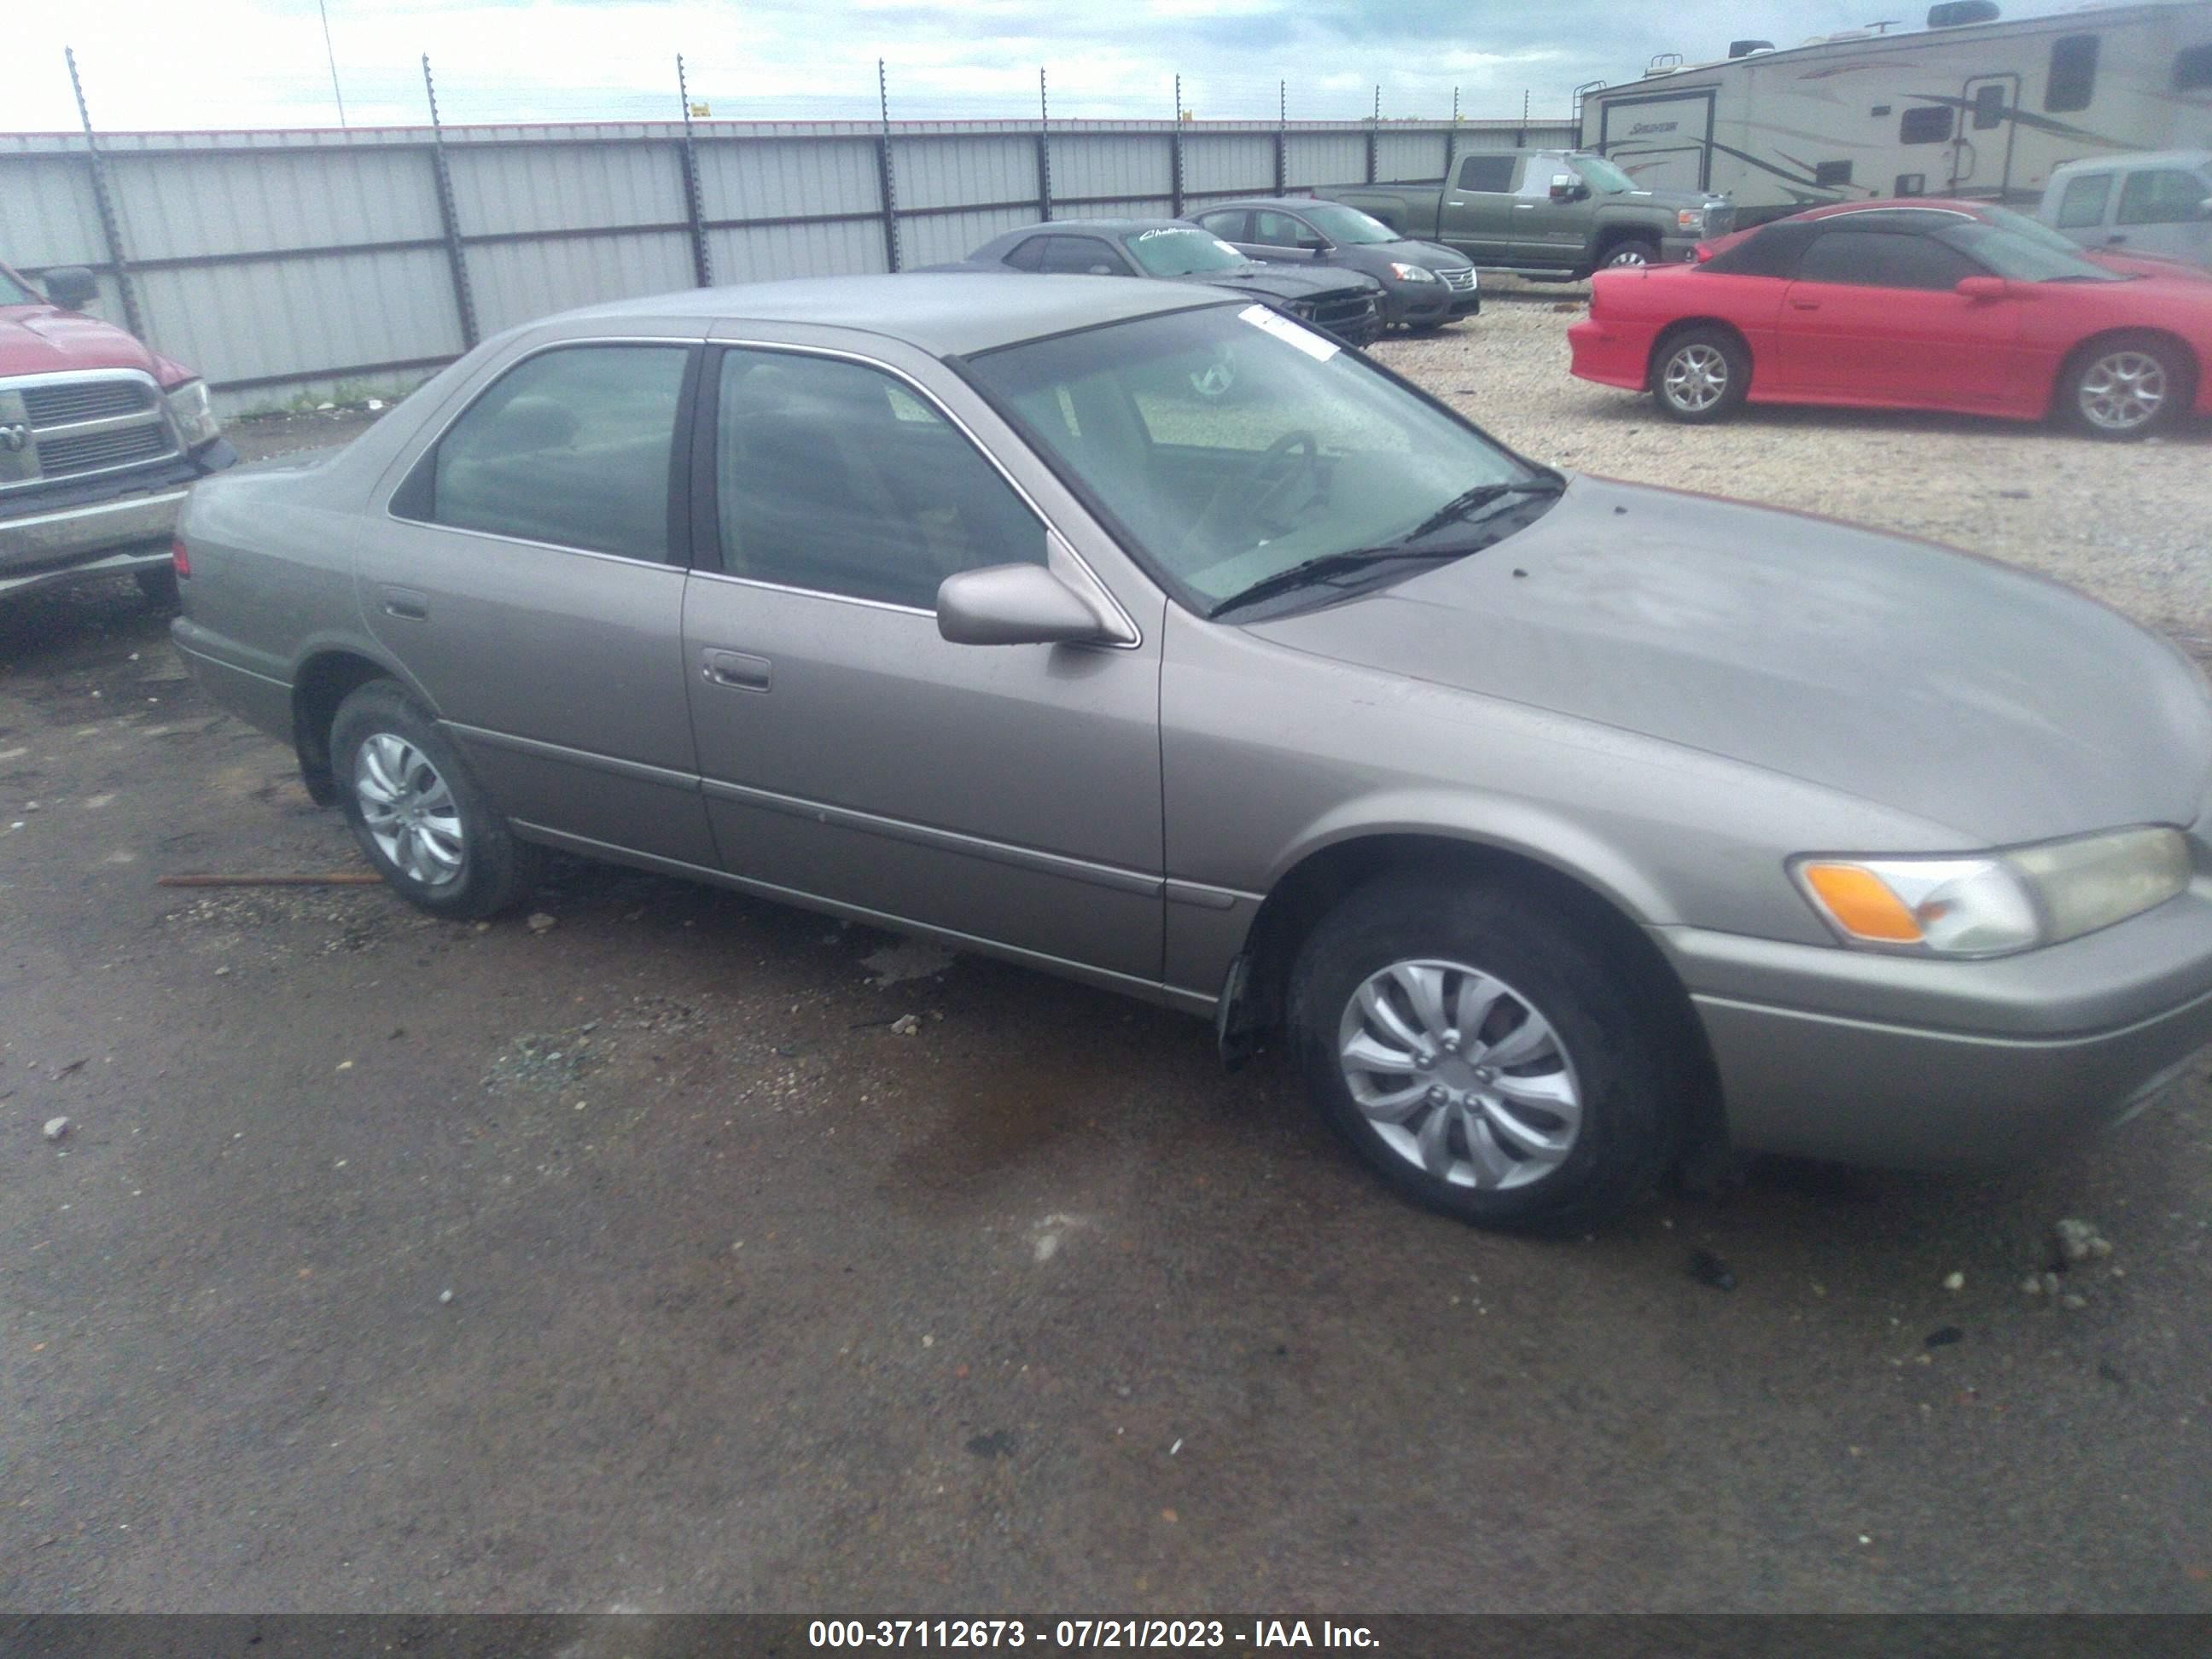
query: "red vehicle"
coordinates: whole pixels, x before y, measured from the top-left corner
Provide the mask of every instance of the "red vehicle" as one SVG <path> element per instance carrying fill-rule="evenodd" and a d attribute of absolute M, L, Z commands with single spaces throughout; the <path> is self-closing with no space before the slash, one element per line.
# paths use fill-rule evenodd
<path fill-rule="evenodd" d="M 2031 222 L 1987 204 L 1918 199 L 1811 210 L 1722 240 L 1695 263 L 1596 274 L 1589 318 L 1569 331 L 1574 374 L 1604 384 L 1652 392 L 1662 411 L 1686 422 L 1722 420 L 1747 401 L 1934 409 L 2035 421 L 2054 415 L 2092 436 L 2138 439 L 2189 410 L 2212 412 L 2212 283 L 2143 258 L 2092 257 Z"/>
<path fill-rule="evenodd" d="M 128 332 L 82 313 L 97 292 L 91 272 L 77 266 L 48 271 L 44 296 L 16 272 L 0 264 L 0 600 L 47 587 L 129 573 L 156 600 L 173 600 L 176 589 L 169 549 L 179 508 L 191 482 L 237 459 L 210 404 L 206 385 L 189 368 L 154 352 Z"/>

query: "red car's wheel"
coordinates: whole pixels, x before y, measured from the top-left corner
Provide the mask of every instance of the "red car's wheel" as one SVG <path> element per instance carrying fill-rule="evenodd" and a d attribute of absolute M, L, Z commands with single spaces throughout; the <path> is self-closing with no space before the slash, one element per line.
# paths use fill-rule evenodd
<path fill-rule="evenodd" d="M 1662 338 L 1652 356 L 1649 385 L 1663 414 L 1688 424 L 1717 422 L 1730 415 L 1745 400 L 1751 376 L 1751 358 L 1742 339 L 1731 330 L 1705 324 L 1681 329 Z"/>
<path fill-rule="evenodd" d="M 2162 337 L 2138 332 L 2111 335 L 2088 343 L 2075 353 L 2060 374 L 2056 402 L 2061 418 L 2085 434 L 2112 441 L 2140 440 L 2166 424 L 2189 403 L 2193 388 L 2193 366 L 2181 349 Z"/>

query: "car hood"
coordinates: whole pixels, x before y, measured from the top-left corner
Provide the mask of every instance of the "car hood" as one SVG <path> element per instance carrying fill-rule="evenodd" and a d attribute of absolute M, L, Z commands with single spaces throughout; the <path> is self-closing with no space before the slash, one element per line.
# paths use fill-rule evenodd
<path fill-rule="evenodd" d="M 155 374 L 158 367 L 153 354 L 128 332 L 93 317 L 44 306 L 0 307 L 0 375 L 33 374 L 104 368 L 131 368 Z"/>
<path fill-rule="evenodd" d="M 1311 270 L 1269 263 L 1245 271 L 1199 273 L 1170 280 L 1204 284 L 1276 299 L 1305 300 L 1328 294 L 1352 291 L 1373 292 L 1371 279 L 1358 272 L 1324 266 Z"/>
<path fill-rule="evenodd" d="M 1345 251 L 1360 257 L 1360 263 L 1371 268 L 1390 262 L 1402 262 L 1432 269 L 1464 267 L 1470 264 L 1468 257 L 1434 243 L 1407 240 L 1386 242 L 1361 244 Z"/>
<path fill-rule="evenodd" d="M 1820 519 L 1583 477 L 1537 522 L 1484 551 L 1348 602 L 1249 626 L 1278 645 L 1602 724 L 1788 775 L 1944 825 L 1969 845 L 2008 845 L 2135 823 L 2192 823 L 2203 811 L 2212 754 L 2212 698 L 2180 652 L 2110 610 L 2060 585 L 1969 555 Z"/>

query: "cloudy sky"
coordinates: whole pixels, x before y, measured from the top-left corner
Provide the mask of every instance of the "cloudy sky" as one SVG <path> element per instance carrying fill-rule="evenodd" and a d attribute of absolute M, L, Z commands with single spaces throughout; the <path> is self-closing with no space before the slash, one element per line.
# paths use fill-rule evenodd
<path fill-rule="evenodd" d="M 1447 115 L 1455 85 L 1468 116 L 1518 116 L 1526 93 L 1536 114 L 1565 113 L 1577 82 L 1633 78 L 1656 51 L 1717 58 L 1734 37 L 1753 35 L 1794 46 L 1810 35 L 1893 15 L 1919 22 L 1926 0 L 1747 0 L 1650 5 L 1638 0 L 975 0 L 934 5 L 900 0 L 325 0 L 339 92 L 350 125 L 416 124 L 426 118 L 418 59 L 430 54 L 447 120 L 666 119 L 678 112 L 672 58 L 684 53 L 693 94 L 720 118 L 811 118 L 872 114 L 877 58 L 887 58 L 894 118 L 1024 117 L 1035 114 L 1037 66 L 1048 66 L 1054 116 L 1168 116 L 1176 74 L 1184 76 L 1184 104 L 1200 118 L 1272 116 L 1278 80 L 1287 80 L 1293 119 L 1364 116 L 1379 82 L 1385 115 Z M 10 9 L 0 62 L 0 131 L 53 131 L 77 126 L 62 48 L 74 46 L 96 124 L 111 130 L 337 125 L 338 110 L 317 0 L 81 0 Z M 2057 9 L 2051 0 L 2013 0 L 2008 15 Z"/>

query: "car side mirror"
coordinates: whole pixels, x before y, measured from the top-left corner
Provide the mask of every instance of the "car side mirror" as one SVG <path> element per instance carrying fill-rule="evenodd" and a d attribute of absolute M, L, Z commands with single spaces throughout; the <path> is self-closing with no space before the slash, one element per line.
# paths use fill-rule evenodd
<path fill-rule="evenodd" d="M 1112 634 L 1089 603 L 1043 565 L 1025 562 L 1000 565 L 962 572 L 945 579 L 938 592 L 936 612 L 939 634 L 948 642 L 974 645 L 1006 645 L 1093 642 L 1111 639 Z"/>
<path fill-rule="evenodd" d="M 1317 258 L 1324 256 L 1329 249 L 1326 241 L 1317 238 L 1307 237 L 1299 239 L 1297 245 L 1301 250 L 1310 252 Z"/>
<path fill-rule="evenodd" d="M 1549 186 L 1549 198 L 1556 203 L 1575 199 L 1578 191 L 1578 182 L 1571 174 L 1559 173 L 1553 176 Z"/>
<path fill-rule="evenodd" d="M 82 311 L 98 300 L 98 285 L 93 272 L 84 266 L 53 268 L 46 274 L 46 296 L 54 306 L 65 310 Z"/>
<path fill-rule="evenodd" d="M 2208 197 L 2197 204 L 2197 214 L 2199 218 L 2212 219 L 2212 197 Z"/>
<path fill-rule="evenodd" d="M 2002 299 L 2010 292 L 2005 279 L 1993 276 L 1976 275 L 1960 279 L 1954 291 L 1971 301 L 1984 302 Z"/>

